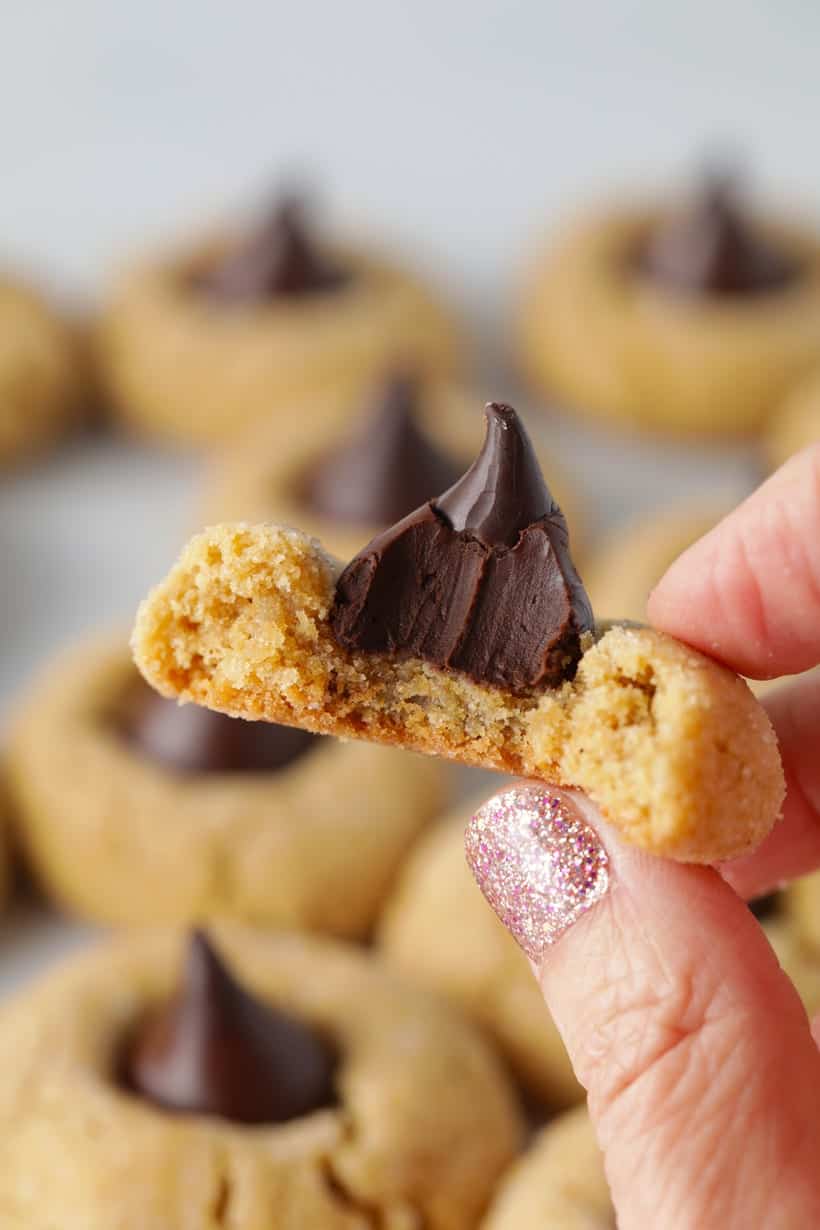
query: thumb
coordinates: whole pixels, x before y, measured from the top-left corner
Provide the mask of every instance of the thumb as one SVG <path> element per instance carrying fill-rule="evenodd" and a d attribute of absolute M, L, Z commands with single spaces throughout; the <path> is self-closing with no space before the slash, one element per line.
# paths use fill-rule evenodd
<path fill-rule="evenodd" d="M 621 845 L 584 796 L 526 782 L 491 799 L 471 820 L 466 835 L 467 861 L 490 904 L 530 957 L 578 1076 L 587 1089 L 621 1230 L 724 1227 L 820 1225 L 820 1180 L 815 1163 L 820 1061 L 804 1010 L 751 913 L 715 871 L 667 862 Z"/>

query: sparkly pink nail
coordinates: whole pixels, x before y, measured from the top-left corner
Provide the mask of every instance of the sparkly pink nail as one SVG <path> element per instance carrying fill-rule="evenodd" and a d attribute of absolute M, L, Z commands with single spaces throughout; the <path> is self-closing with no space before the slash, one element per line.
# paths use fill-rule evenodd
<path fill-rule="evenodd" d="M 593 829 L 580 816 L 576 809 L 557 793 L 541 787 L 524 786 L 503 792 L 477 811 L 468 824 L 465 839 L 467 861 L 488 903 L 528 956 L 535 962 L 579 917 L 606 893 L 609 880 L 607 855 Z"/>

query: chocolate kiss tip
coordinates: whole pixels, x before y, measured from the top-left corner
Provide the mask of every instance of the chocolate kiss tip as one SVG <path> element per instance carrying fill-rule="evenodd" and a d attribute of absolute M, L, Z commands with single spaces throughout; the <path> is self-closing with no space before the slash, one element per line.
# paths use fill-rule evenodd
<path fill-rule="evenodd" d="M 434 502 L 435 509 L 445 517 L 454 530 L 473 533 L 488 546 L 513 546 L 521 532 L 554 511 L 555 503 L 545 482 L 526 430 L 515 410 L 509 405 L 492 402 L 485 407 L 487 430 L 481 452 L 471 467 L 453 486 Z"/>
<path fill-rule="evenodd" d="M 237 982 L 205 932 L 199 928 L 190 935 L 179 988 L 142 1026 L 127 1056 L 125 1077 L 130 1089 L 168 1112 L 214 1115 L 233 1121 L 251 1124 L 284 1122 L 333 1103 L 332 1077 L 336 1059 L 330 1047 L 305 1024 L 257 999 Z"/>

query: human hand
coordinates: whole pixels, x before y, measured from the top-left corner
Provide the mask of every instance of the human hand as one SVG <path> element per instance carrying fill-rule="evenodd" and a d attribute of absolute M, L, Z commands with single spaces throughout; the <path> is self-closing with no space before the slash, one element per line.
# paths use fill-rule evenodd
<path fill-rule="evenodd" d="M 665 862 L 622 844 L 586 797 L 528 781 L 499 794 L 477 813 L 467 831 L 467 858 L 486 897 L 527 953 L 589 1099 L 621 1230 L 795 1229 L 820 1225 L 820 1170 L 816 1161 L 820 1123 L 820 1055 L 803 1007 L 742 897 L 755 897 L 786 879 L 820 866 L 820 679 L 810 677 L 778 690 L 765 702 L 779 737 L 789 787 L 783 818 L 757 852 L 717 870 Z M 808 670 L 820 661 L 820 445 L 791 460 L 730 516 L 675 563 L 650 598 L 649 615 L 655 625 L 754 679 Z"/>

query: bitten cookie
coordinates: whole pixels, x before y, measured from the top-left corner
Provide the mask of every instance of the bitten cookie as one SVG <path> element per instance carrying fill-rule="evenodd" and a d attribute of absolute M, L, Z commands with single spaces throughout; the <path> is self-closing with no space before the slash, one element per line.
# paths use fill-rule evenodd
<path fill-rule="evenodd" d="M 587 1111 L 584 1105 L 562 1115 L 540 1132 L 535 1141 L 504 1177 L 487 1216 L 481 1224 L 481 1230 L 614 1230 L 615 1218 L 600 1152 Z"/>
<path fill-rule="evenodd" d="M 790 386 L 820 358 L 820 242 L 813 231 L 747 218 L 729 184 L 712 180 L 686 209 L 612 208 L 573 224 L 536 263 L 519 312 L 518 337 L 519 360 L 534 385 L 558 404 L 616 424 L 693 435 L 732 435 L 760 429 L 776 410 Z"/>
<path fill-rule="evenodd" d="M 38 294 L 16 282 L 0 277 L 0 467 L 41 450 L 62 434 L 77 413 L 81 382 L 77 356 L 68 330 Z"/>
<path fill-rule="evenodd" d="M 779 467 L 791 456 L 809 445 L 820 442 L 820 370 L 816 370 L 806 379 L 798 383 L 771 420 L 764 442 L 766 459 L 772 469 Z"/>
<path fill-rule="evenodd" d="M 121 924 L 176 922 L 223 916 L 261 924 L 298 927 L 352 937 L 365 936 L 379 911 L 410 842 L 447 798 L 443 766 L 396 751 L 316 738 L 290 728 L 240 722 L 161 699 L 141 682 L 121 638 L 97 638 L 50 663 L 24 702 L 13 726 L 8 760 L 16 827 L 24 852 L 43 887 L 70 910 L 95 919 Z"/>
<path fill-rule="evenodd" d="M 346 388 L 327 390 L 323 396 L 292 408 L 285 431 L 280 419 L 272 418 L 249 433 L 213 463 L 204 503 L 203 524 L 240 520 L 299 526 L 341 559 L 349 558 L 376 534 L 454 483 L 475 455 L 481 443 L 483 421 L 476 404 L 463 389 L 451 382 L 421 380 L 417 372 L 396 367 L 367 382 L 353 394 Z M 549 471 L 562 506 L 570 515 L 576 543 L 581 519 L 577 492 L 552 455 L 540 447 L 539 460 Z"/>
<path fill-rule="evenodd" d="M 564 1047 L 523 954 L 507 932 L 490 911 L 467 868 L 464 855 L 464 830 L 470 811 L 463 806 L 420 839 L 403 869 L 378 928 L 378 941 L 388 960 L 403 972 L 448 997 L 484 1028 L 498 1045 L 528 1093 L 552 1107 L 571 1105 L 583 1097 Z"/>
<path fill-rule="evenodd" d="M 388 1230 L 473 1230 L 497 1178 L 518 1147 L 520 1123 L 513 1095 L 493 1055 L 469 1025 L 438 1003 L 387 975 L 369 956 L 337 944 L 224 928 L 212 939 L 197 933 L 184 949 L 172 935 L 121 939 L 70 963 L 0 1008 L 0 1055 L 5 1073 L 0 1092 L 0 1209 L 14 1230 L 188 1230 L 270 1230 L 365 1230 L 376 1223 Z"/>
<path fill-rule="evenodd" d="M 455 325 L 433 294 L 410 274 L 365 250 L 333 245 L 326 248 L 313 239 L 297 202 L 287 201 L 249 235 L 207 239 L 189 251 L 156 260 L 134 270 L 115 287 L 100 326 L 99 347 L 102 372 L 114 409 L 132 428 L 180 442 L 210 444 L 235 437 L 243 428 L 274 416 L 286 416 L 304 399 L 315 397 L 317 413 L 321 413 L 323 396 L 331 390 L 354 389 L 398 358 L 434 373 L 448 372 L 456 365 L 459 346 Z"/>
<path fill-rule="evenodd" d="M 193 539 L 165 581 L 142 603 L 132 640 L 139 668 L 158 691 L 237 715 L 295 724 L 312 730 L 397 745 L 584 790 L 627 841 L 671 858 L 710 863 L 749 851 L 771 830 L 783 799 L 784 781 L 775 737 L 766 715 L 739 677 L 687 647 L 648 628 L 596 628 L 588 600 L 569 554 L 566 523 L 545 486 L 523 428 L 510 407 L 488 408 L 488 436 L 480 457 L 459 483 L 372 541 L 343 569 L 306 535 L 272 526 L 219 526 Z"/>

